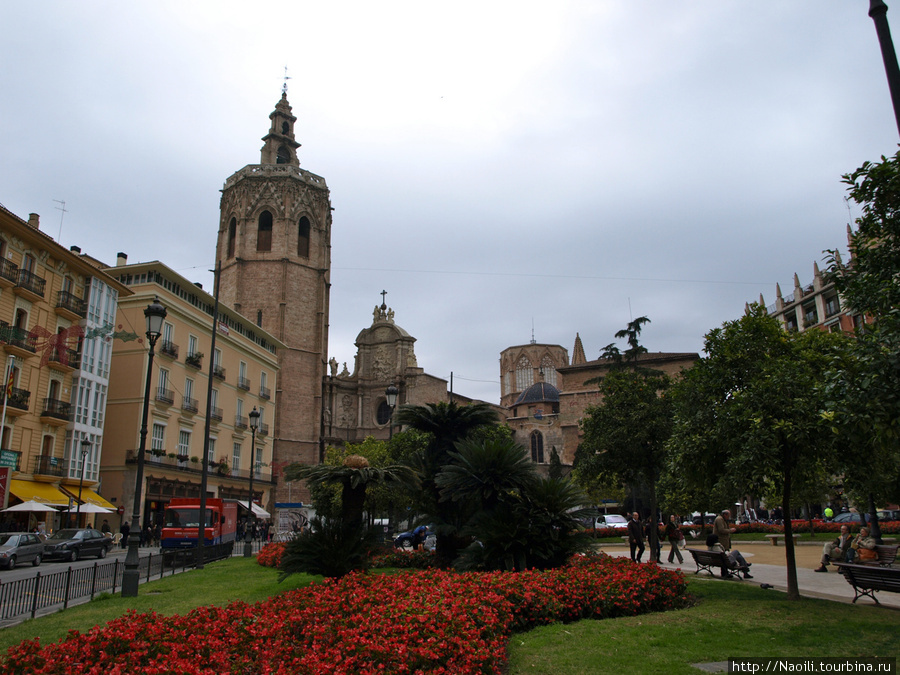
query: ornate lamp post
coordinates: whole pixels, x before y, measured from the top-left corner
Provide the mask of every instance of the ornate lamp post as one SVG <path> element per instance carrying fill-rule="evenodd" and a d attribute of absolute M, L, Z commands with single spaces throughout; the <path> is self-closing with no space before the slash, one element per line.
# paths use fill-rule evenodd
<path fill-rule="evenodd" d="M 392 439 L 393 429 L 393 414 L 399 393 L 399 389 L 392 383 L 385 390 L 386 403 L 390 407 L 391 411 L 389 421 L 389 440 Z"/>
<path fill-rule="evenodd" d="M 250 528 L 251 518 L 254 518 L 253 508 L 253 481 L 256 468 L 256 461 L 255 434 L 259 426 L 260 413 L 255 406 L 249 414 L 249 424 L 251 431 L 250 473 L 248 505 L 248 526 L 245 531 L 245 536 L 244 557 L 252 557 L 252 544 L 250 536 Z"/>
<path fill-rule="evenodd" d="M 167 314 L 166 308 L 156 298 L 144 311 L 147 328 L 146 334 L 149 344 L 148 361 L 143 406 L 142 422 L 137 460 L 134 501 L 122 585 L 122 597 L 137 597 L 140 578 L 139 571 L 139 548 L 141 537 L 140 519 L 142 507 L 141 498 L 145 452 L 150 400 L 152 368 L 155 345 L 162 333 L 163 322 Z"/>
<path fill-rule="evenodd" d="M 86 460 L 91 447 L 91 441 L 85 438 L 81 442 L 81 472 L 79 484 L 78 503 L 76 510 L 76 527 L 78 527 L 80 520 L 80 507 L 82 500 L 82 492 Z"/>
<path fill-rule="evenodd" d="M 900 131 L 900 71 L 886 15 L 888 7 L 882 0 L 870 0 L 870 8 L 868 13 L 875 23 L 876 31 L 881 51 L 896 121 Z"/>

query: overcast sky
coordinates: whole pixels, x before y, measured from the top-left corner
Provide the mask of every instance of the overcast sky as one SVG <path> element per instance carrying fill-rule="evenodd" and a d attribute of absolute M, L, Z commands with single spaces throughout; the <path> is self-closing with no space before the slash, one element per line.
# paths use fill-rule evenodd
<path fill-rule="evenodd" d="M 859 212 L 846 202 L 841 175 L 897 149 L 898 133 L 867 0 L 595 0 L 580 2 L 155 2 L 5 2 L 0 9 L 4 33 L 0 48 L 0 203 L 23 218 L 36 211 L 46 234 L 112 264 L 121 250 L 134 262 L 158 259 L 211 291 L 220 191 L 227 176 L 256 162 L 287 67 L 301 166 L 326 179 L 334 206 L 330 354 L 353 369 L 354 337 L 370 323 L 383 289 L 400 325 L 415 337 L 419 365 L 432 375 L 454 378 L 457 393 L 498 402 L 500 350 L 534 340 L 572 348 L 578 332 L 590 360 L 635 316 L 649 316 L 642 338 L 649 351 L 701 351 L 705 332 L 741 315 L 747 301 L 774 302 L 776 282 L 789 295 L 795 271 L 806 285 L 826 248 L 846 249 L 846 226 Z M 886 15 L 900 37 L 900 3 Z"/>

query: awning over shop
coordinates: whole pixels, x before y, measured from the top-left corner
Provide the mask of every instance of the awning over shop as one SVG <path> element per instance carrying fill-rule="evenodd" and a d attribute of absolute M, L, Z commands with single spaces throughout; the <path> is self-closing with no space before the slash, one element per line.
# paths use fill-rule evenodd
<path fill-rule="evenodd" d="M 272 516 L 268 512 L 261 507 L 254 503 L 252 505 L 254 515 L 258 518 L 269 518 Z M 240 502 L 239 500 L 238 504 L 245 510 L 247 509 L 247 501 Z"/>
<path fill-rule="evenodd" d="M 11 479 L 9 489 L 11 493 L 24 502 L 30 500 L 54 506 L 69 506 L 69 497 L 64 494 L 52 484 L 16 479 Z"/>
<path fill-rule="evenodd" d="M 81 499 L 82 503 L 92 504 L 115 511 L 117 507 L 89 488 L 82 488 L 81 493 Z M 65 489 L 66 492 L 70 493 L 77 503 L 78 499 L 78 491 L 73 489 Z"/>

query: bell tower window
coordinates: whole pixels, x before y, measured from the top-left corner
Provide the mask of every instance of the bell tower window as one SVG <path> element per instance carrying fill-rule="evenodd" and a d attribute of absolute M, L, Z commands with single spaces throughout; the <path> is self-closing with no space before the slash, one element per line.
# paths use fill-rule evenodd
<path fill-rule="evenodd" d="M 532 461 L 536 463 L 543 464 L 544 462 L 543 437 L 539 431 L 536 430 L 531 433 L 531 447 Z"/>
<path fill-rule="evenodd" d="M 228 230 L 227 251 L 227 257 L 229 258 L 234 257 L 235 251 L 236 225 L 236 219 L 232 218 L 229 224 Z"/>
<path fill-rule="evenodd" d="M 290 127 L 288 121 L 283 121 L 282 124 L 281 131 L 283 135 L 289 135 L 290 131 Z"/>
<path fill-rule="evenodd" d="M 298 240 L 297 253 L 299 257 L 309 258 L 310 220 L 305 216 L 300 218 L 298 228 Z"/>
<path fill-rule="evenodd" d="M 272 237 L 272 229 L 273 221 L 272 214 L 268 211 L 264 211 L 259 215 L 259 220 L 257 238 L 257 250 L 262 252 L 271 251 Z"/>
<path fill-rule="evenodd" d="M 290 153 L 286 147 L 283 145 L 278 148 L 276 160 L 276 164 L 286 164 L 290 163 Z"/>

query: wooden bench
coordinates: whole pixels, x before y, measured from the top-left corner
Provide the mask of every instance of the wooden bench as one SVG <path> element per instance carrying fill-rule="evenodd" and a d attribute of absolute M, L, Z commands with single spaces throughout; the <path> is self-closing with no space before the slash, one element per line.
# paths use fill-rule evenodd
<path fill-rule="evenodd" d="M 897 557 L 900 546 L 896 545 L 876 545 L 874 549 L 877 555 L 876 559 L 865 561 L 860 561 L 857 556 L 854 561 L 854 564 L 873 566 L 889 567 L 893 565 Z"/>
<path fill-rule="evenodd" d="M 685 550 L 689 552 L 697 566 L 696 574 L 705 570 L 711 575 L 715 576 L 712 568 L 716 567 L 721 570 L 721 577 L 726 578 L 734 577 L 741 578 L 735 573 L 729 567 L 730 562 L 727 553 L 718 551 L 709 551 L 700 549 L 686 548 Z"/>
<path fill-rule="evenodd" d="M 782 534 L 768 534 L 764 536 L 770 541 L 773 546 L 777 546 L 780 539 L 784 539 L 786 535 Z M 792 536 L 794 545 L 797 546 L 800 534 L 793 534 Z"/>
<path fill-rule="evenodd" d="M 876 604 L 880 604 L 874 593 L 879 590 L 893 592 L 900 592 L 900 568 L 886 567 L 871 564 L 865 565 L 838 562 L 834 563 L 847 581 L 855 590 L 854 604 L 859 597 L 867 596 L 873 599 Z"/>

